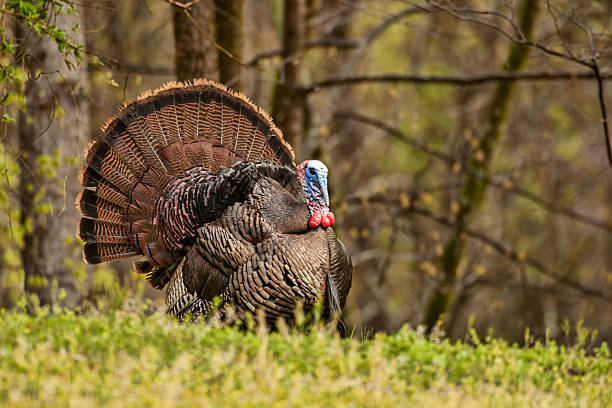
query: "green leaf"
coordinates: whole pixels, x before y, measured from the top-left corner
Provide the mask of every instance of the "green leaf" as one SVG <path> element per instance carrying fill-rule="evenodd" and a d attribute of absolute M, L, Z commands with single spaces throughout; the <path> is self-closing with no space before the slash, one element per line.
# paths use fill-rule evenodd
<path fill-rule="evenodd" d="M 2 115 L 2 122 L 5 123 L 11 123 L 15 121 L 15 118 L 12 117 L 8 114 L 6 113 Z"/>

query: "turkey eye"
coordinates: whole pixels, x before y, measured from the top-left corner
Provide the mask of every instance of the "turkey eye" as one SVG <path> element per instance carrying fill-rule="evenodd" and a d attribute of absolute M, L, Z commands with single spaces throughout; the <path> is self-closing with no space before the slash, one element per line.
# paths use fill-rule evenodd
<path fill-rule="evenodd" d="M 311 175 L 315 175 L 316 173 L 315 169 L 311 168 L 310 167 L 309 172 Z"/>

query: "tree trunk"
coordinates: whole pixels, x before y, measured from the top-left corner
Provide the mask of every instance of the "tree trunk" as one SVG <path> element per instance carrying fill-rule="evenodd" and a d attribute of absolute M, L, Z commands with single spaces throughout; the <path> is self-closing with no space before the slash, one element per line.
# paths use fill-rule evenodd
<path fill-rule="evenodd" d="M 284 0 L 284 15 L 282 63 L 279 74 L 279 82 L 275 89 L 274 101 L 272 112 L 287 141 L 293 146 L 298 160 L 302 149 L 303 135 L 303 115 L 304 105 L 303 96 L 297 89 L 301 84 L 301 55 L 304 41 L 306 0 Z"/>
<path fill-rule="evenodd" d="M 80 188 L 77 179 L 80 151 L 86 145 L 88 137 L 88 102 L 86 98 L 87 72 L 84 63 L 69 71 L 56 43 L 47 38 L 25 33 L 25 28 L 21 26 L 19 38 L 29 38 L 33 42 L 22 45 L 29 55 L 26 59 L 30 78 L 25 89 L 26 104 L 19 116 L 20 162 L 21 171 L 19 196 L 21 209 L 21 223 L 24 229 L 23 246 L 21 253 L 25 277 L 25 289 L 27 293 L 37 295 L 41 305 L 62 304 L 73 307 L 78 302 L 80 297 L 73 271 L 80 259 L 80 251 L 75 237 L 76 221 L 78 217 L 74 202 Z M 56 14 L 55 25 L 69 33 L 80 20 L 78 14 L 68 15 Z M 82 29 L 72 33 L 75 43 L 84 44 L 84 34 Z"/>
<path fill-rule="evenodd" d="M 215 80 L 217 79 L 217 63 L 215 43 L 214 4 L 213 0 L 202 0 L 185 9 L 177 6 L 173 6 L 173 19 L 175 39 L 175 63 L 177 80 L 182 81 L 204 77 Z"/>
<path fill-rule="evenodd" d="M 120 8 L 121 4 L 120 0 L 107 0 L 107 7 L 105 10 L 105 17 L 104 21 L 106 25 L 105 31 L 108 37 L 109 45 L 107 52 L 110 52 L 110 56 L 121 63 L 127 63 L 125 48 L 125 31 L 122 25 L 120 15 Z M 88 9 L 92 12 L 96 10 Z M 93 26 L 92 29 L 96 29 Z"/>
<path fill-rule="evenodd" d="M 467 173 L 483 175 L 478 178 L 467 176 L 458 199 L 459 209 L 456 220 L 458 225 L 467 225 L 469 221 L 482 202 L 487 186 L 486 178 L 489 173 L 489 166 L 495 144 L 499 138 L 501 127 L 505 119 L 514 81 L 501 81 L 497 85 L 488 108 L 485 120 L 485 127 L 479 139 L 478 147 L 467 164 Z M 436 325 L 443 315 L 452 309 L 452 305 L 455 300 L 456 294 L 455 282 L 459 265 L 465 249 L 465 236 L 458 231 L 451 234 L 444 247 L 440 262 L 443 278 L 428 300 L 422 323 L 429 329 Z M 520 16 L 520 27 L 526 39 L 531 39 L 538 6 L 538 0 L 522 0 Z M 506 71 L 511 72 L 519 71 L 524 64 L 528 51 L 528 47 L 514 43 L 510 49 L 506 63 L 504 67 Z"/>
<path fill-rule="evenodd" d="M 375 276 L 376 272 L 384 273 L 380 260 L 375 258 L 361 262 L 355 269 L 354 279 L 362 281 L 362 284 L 355 284 L 352 290 L 351 299 L 360 299 L 355 304 L 360 308 L 355 311 L 361 325 L 377 332 L 387 330 L 394 324 L 388 311 L 386 301 L 388 297 L 387 288 L 380 276 Z M 356 147 L 363 144 L 363 128 L 353 121 L 344 120 L 330 120 L 329 130 L 308 156 L 326 162 L 333 163 L 335 169 L 352 168 L 359 160 Z M 343 0 L 327 0 L 319 5 L 317 0 L 309 0 L 309 16 L 311 20 L 317 19 L 316 11 L 327 17 L 328 24 L 317 32 L 313 28 L 307 40 L 329 38 L 340 41 L 351 41 L 352 22 L 356 13 L 353 0 L 347 2 Z M 325 71 L 331 76 L 341 76 L 343 67 L 349 62 L 352 54 L 351 49 L 329 48 L 321 63 Z M 355 95 L 355 87 L 348 86 L 335 90 L 336 100 L 333 109 L 350 111 L 354 107 Z M 350 227 L 358 231 L 371 231 L 371 208 L 361 207 L 359 215 L 354 215 Z M 361 234 L 350 242 L 353 255 L 372 248 L 374 238 Z M 341 184 L 330 184 L 330 192 L 338 201 L 362 185 Z M 324 149 L 325 143 L 334 145 L 335 156 L 330 157 L 330 152 Z"/>
<path fill-rule="evenodd" d="M 7 268 L 4 261 L 5 257 L 5 244 L 0 242 L 0 308 L 8 308 L 12 306 L 10 302 L 10 289 L 5 283 L 7 272 Z M 1 230 L 2 236 L 5 236 L 5 231 Z"/>
<path fill-rule="evenodd" d="M 243 0 L 215 0 L 215 20 L 218 45 L 223 49 L 218 49 L 219 76 L 220 82 L 229 86 L 233 89 L 239 91 L 243 91 L 241 74 L 242 68 L 241 64 L 243 52 L 243 23 L 242 19 L 243 13 Z"/>

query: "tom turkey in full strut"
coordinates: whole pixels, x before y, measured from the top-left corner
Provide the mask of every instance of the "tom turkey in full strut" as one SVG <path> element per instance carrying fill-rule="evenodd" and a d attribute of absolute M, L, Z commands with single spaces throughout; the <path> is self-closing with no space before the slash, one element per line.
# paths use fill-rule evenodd
<path fill-rule="evenodd" d="M 342 312 L 351 284 L 352 267 L 350 255 L 331 229 L 336 220 L 329 208 L 326 166 L 318 160 L 308 160 L 295 167 L 293 151 L 268 115 L 243 96 L 208 80 L 198 80 L 191 84 L 170 84 L 157 91 L 146 93 L 122 107 L 118 115 L 111 118 L 103 128 L 104 137 L 89 146 L 79 180 L 84 187 L 77 199 L 77 207 L 82 215 L 77 234 L 85 243 L 83 254 L 85 262 L 92 264 L 127 257 L 144 255 L 147 259 L 134 263 L 136 271 L 143 273 L 155 288 L 166 288 L 167 312 L 179 316 L 206 313 L 212 308 L 214 298 L 219 297 L 224 304 L 232 304 L 239 313 L 265 311 L 269 323 L 282 316 L 291 322 L 298 302 L 310 309 L 321 296 L 326 315 Z"/>

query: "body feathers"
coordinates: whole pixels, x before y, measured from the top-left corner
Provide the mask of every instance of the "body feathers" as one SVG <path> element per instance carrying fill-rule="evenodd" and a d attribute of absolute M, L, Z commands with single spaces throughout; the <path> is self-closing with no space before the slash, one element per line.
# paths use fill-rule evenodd
<path fill-rule="evenodd" d="M 127 105 L 103 127 L 104 137 L 89 146 L 80 179 L 84 189 L 77 199 L 77 206 L 82 215 L 77 234 L 85 243 L 83 254 L 85 262 L 96 263 L 143 254 L 147 259 L 135 263 L 135 270 L 144 274 L 153 286 L 160 289 L 165 287 L 168 312 L 179 316 L 189 313 L 208 312 L 215 296 L 244 312 L 264 310 L 271 321 L 280 316 L 291 319 L 296 305 L 312 306 L 318 297 L 325 297 L 329 313 L 341 311 L 352 282 L 350 256 L 331 229 L 313 228 L 309 224 L 313 211 L 294 161 L 293 152 L 269 117 L 246 98 L 209 81 L 200 80 L 191 85 L 172 84 L 153 93 L 147 93 Z M 312 184 L 327 190 L 326 178 Z M 324 215 L 329 211 L 321 206 Z"/>

